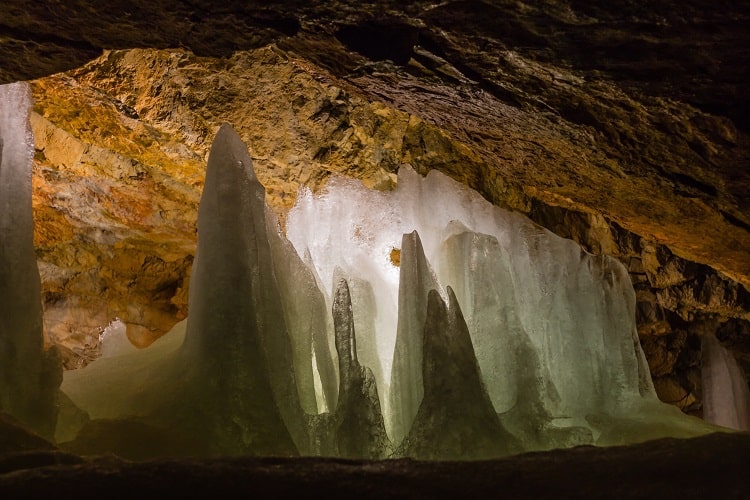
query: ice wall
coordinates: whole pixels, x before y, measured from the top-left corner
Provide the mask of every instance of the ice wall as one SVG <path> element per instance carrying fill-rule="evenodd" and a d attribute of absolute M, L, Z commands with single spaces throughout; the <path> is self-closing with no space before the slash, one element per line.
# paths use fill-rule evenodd
<path fill-rule="evenodd" d="M 376 295 L 376 329 L 379 356 L 387 385 L 379 383 L 391 440 L 399 448 L 402 436 L 412 432 L 428 381 L 424 380 L 425 306 L 429 290 L 452 286 L 456 291 L 457 303 L 465 316 L 484 387 L 502 423 L 525 450 L 590 443 L 607 444 L 633 442 L 666 435 L 685 436 L 708 432 L 712 428 L 657 401 L 635 330 L 635 294 L 625 268 L 615 259 L 587 254 L 578 245 L 542 229 L 523 216 L 491 205 L 475 192 L 434 171 L 424 179 L 407 167 L 400 169 L 397 187 L 391 192 L 374 192 L 351 180 L 332 179 L 320 195 L 303 192 L 287 220 L 287 236 L 300 254 L 308 253 L 323 283 L 330 283 L 334 264 L 340 264 L 349 276 L 371 283 Z M 391 260 L 394 249 L 401 251 L 401 270 Z"/>
<path fill-rule="evenodd" d="M 718 425 L 737 430 L 750 431 L 750 392 L 744 373 L 731 353 L 723 347 L 715 337 L 709 334 L 703 337 L 701 346 L 702 356 L 702 377 L 703 409 L 704 419 Z"/>
<path fill-rule="evenodd" d="M 303 193 L 288 218 L 286 239 L 268 208 L 245 146 L 231 127 L 222 126 L 212 146 L 198 219 L 199 243 L 191 280 L 190 313 L 184 337 L 177 329 L 144 350 L 102 358 L 81 371 L 67 373 L 62 388 L 71 401 L 58 436 L 77 436 L 65 446 L 80 452 L 126 451 L 136 458 L 168 454 L 313 454 L 360 458 L 407 456 L 434 459 L 487 458 L 522 451 L 583 444 L 624 444 L 665 436 L 691 436 L 716 429 L 657 401 L 635 331 L 634 294 L 625 269 L 614 259 L 589 255 L 572 242 L 554 236 L 523 217 L 492 206 L 475 193 L 436 172 L 424 178 L 403 167 L 395 191 L 369 191 L 356 182 L 334 178 L 321 195 Z"/>
<path fill-rule="evenodd" d="M 32 193 L 31 178 L 34 144 L 29 121 L 31 94 L 27 83 L 0 85 L 0 410 L 9 413 L 44 436 L 53 436 L 57 410 L 57 391 L 61 378 L 60 362 L 55 349 L 45 350 L 43 344 L 43 331 L 40 282 L 33 242 Z"/>

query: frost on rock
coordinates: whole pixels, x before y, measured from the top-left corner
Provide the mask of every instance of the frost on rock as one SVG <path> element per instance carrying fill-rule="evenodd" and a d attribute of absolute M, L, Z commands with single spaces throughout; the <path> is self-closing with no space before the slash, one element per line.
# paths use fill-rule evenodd
<path fill-rule="evenodd" d="M 702 340 L 701 348 L 702 354 L 702 371 L 703 409 L 704 419 L 714 424 L 737 430 L 750 431 L 750 392 L 743 371 L 731 353 L 721 345 L 713 335 L 705 335 Z"/>
<path fill-rule="evenodd" d="M 453 291 L 449 286 L 447 306 L 436 290 L 430 290 L 422 338 L 424 350 L 422 367 L 424 384 L 424 396 L 410 431 L 401 446 L 401 454 L 422 459 L 483 459 L 497 457 L 519 452 L 521 448 L 516 438 L 504 429 L 485 389 L 468 329 Z"/>
<path fill-rule="evenodd" d="M 135 352 L 137 348 L 131 343 L 127 336 L 127 327 L 119 318 L 115 318 L 99 335 L 99 342 L 101 357 L 113 357 L 129 353 Z"/>
<path fill-rule="evenodd" d="M 27 83 L 0 85 L 0 410 L 10 414 L 43 436 L 50 438 L 54 433 L 57 411 L 57 394 L 61 379 L 61 365 L 56 349 L 44 349 L 40 280 L 33 243 L 32 192 L 31 180 L 34 145 L 29 120 L 32 97 Z"/>

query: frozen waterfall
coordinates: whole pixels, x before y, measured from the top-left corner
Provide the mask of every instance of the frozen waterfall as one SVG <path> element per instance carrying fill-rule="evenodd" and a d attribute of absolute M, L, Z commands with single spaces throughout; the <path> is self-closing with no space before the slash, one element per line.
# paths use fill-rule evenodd
<path fill-rule="evenodd" d="M 469 189 L 434 171 L 424 178 L 407 167 L 402 168 L 394 191 L 370 191 L 357 182 L 335 177 L 319 195 L 303 191 L 288 217 L 285 237 L 264 200 L 265 191 L 255 176 L 247 150 L 231 127 L 223 125 L 212 146 L 199 214 L 199 245 L 191 281 L 189 322 L 143 350 L 101 358 L 84 369 L 66 373 L 62 389 L 72 401 L 57 435 L 77 436 L 69 445 L 70 449 L 102 453 L 117 435 L 138 457 L 162 454 L 310 454 L 373 458 L 400 456 L 435 459 L 486 458 L 524 451 L 584 444 L 624 444 L 665 436 L 687 437 L 717 429 L 657 400 L 635 330 L 635 295 L 625 268 L 612 258 L 589 255 L 573 242 L 557 237 L 518 214 L 495 207 Z"/>

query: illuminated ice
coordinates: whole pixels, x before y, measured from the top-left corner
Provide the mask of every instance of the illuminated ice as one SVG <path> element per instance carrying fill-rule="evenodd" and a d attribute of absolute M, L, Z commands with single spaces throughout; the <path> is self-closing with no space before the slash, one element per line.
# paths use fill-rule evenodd
<path fill-rule="evenodd" d="M 320 195 L 304 191 L 288 218 L 287 235 L 299 253 L 308 252 L 323 283 L 330 283 L 334 265 L 341 265 L 349 276 L 370 282 L 376 295 L 376 330 L 378 350 L 385 378 L 393 383 L 381 389 L 390 404 L 384 407 L 393 445 L 398 447 L 422 398 L 420 391 L 403 389 L 428 384 L 422 379 L 421 352 L 413 343 L 423 327 L 412 326 L 412 342 L 396 342 L 407 317 L 418 324 L 418 301 L 433 285 L 418 282 L 430 274 L 401 268 L 401 289 L 422 290 L 417 294 L 399 294 L 399 274 L 390 257 L 394 249 L 402 251 L 402 267 L 414 251 L 405 243 L 402 249 L 402 236 L 417 231 L 426 260 L 436 266 L 435 290 L 449 285 L 457 290 L 457 301 L 464 313 L 487 392 L 505 427 L 518 438 L 525 450 L 589 443 L 610 444 L 634 442 L 662 436 L 690 436 L 716 429 L 658 402 L 635 329 L 635 296 L 626 269 L 612 257 L 589 255 L 573 242 L 556 236 L 522 216 L 491 205 L 477 193 L 433 170 L 424 178 L 405 166 L 393 191 L 378 193 L 350 180 L 332 179 Z M 411 295 L 413 301 L 406 306 L 400 299 Z"/>
<path fill-rule="evenodd" d="M 71 447 L 101 439 L 102 429 L 133 439 L 137 428 L 145 456 L 167 452 L 179 454 L 318 454 L 377 459 L 389 453 L 435 459 L 487 458 L 520 451 L 584 444 L 625 444 L 666 436 L 692 436 L 717 429 L 657 401 L 635 328 L 635 295 L 625 268 L 614 259 L 589 255 L 576 245 L 536 226 L 526 218 L 493 206 L 469 189 L 434 171 L 424 178 L 404 166 L 394 191 L 378 193 L 350 180 L 333 179 L 320 195 L 304 191 L 287 218 L 287 241 L 264 201 L 264 190 L 252 170 L 250 155 L 235 132 L 223 125 L 212 146 L 199 213 L 199 245 L 191 279 L 190 314 L 184 339 L 175 331 L 145 350 L 101 359 L 65 377 L 64 392 L 92 419 L 66 419 L 81 428 Z M 60 435 L 75 436 L 76 429 L 62 429 Z"/>

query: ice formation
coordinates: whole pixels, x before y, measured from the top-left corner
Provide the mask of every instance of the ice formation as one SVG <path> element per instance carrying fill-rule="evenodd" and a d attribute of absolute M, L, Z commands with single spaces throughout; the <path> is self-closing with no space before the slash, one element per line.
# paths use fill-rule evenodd
<path fill-rule="evenodd" d="M 422 368 L 424 385 L 423 398 L 409 431 L 400 448 L 400 454 L 427 459 L 476 459 L 491 458 L 511 454 L 522 450 L 519 441 L 504 428 L 491 402 L 482 379 L 469 332 L 452 288 L 447 287 L 448 301 L 447 305 L 434 288 L 428 292 L 425 314 L 424 335 L 424 347 Z"/>
<path fill-rule="evenodd" d="M 31 94 L 27 83 L 0 85 L 0 410 L 9 413 L 44 436 L 51 437 L 54 432 L 57 410 L 57 391 L 62 376 L 57 350 L 44 350 L 40 282 L 33 242 L 32 196 L 31 175 L 34 144 L 28 119 L 31 106 Z"/>
<path fill-rule="evenodd" d="M 702 375 L 703 409 L 704 419 L 718 425 L 737 430 L 750 431 L 750 391 L 743 371 L 731 353 L 723 347 L 715 337 L 709 334 L 703 337 L 701 349 L 702 353 Z"/>
<path fill-rule="evenodd" d="M 333 179 L 319 196 L 303 191 L 288 218 L 286 238 L 264 201 L 264 190 L 255 176 L 247 150 L 235 132 L 227 125 L 221 127 L 211 150 L 199 216 L 199 245 L 191 280 L 190 312 L 184 340 L 176 330 L 142 351 L 100 359 L 87 368 L 66 374 L 62 389 L 90 420 L 71 410 L 59 435 L 77 436 L 69 445 L 75 450 L 106 451 L 106 437 L 121 436 L 139 457 L 160 454 L 310 454 L 374 458 L 402 455 L 434 459 L 484 458 L 522 451 L 580 444 L 622 444 L 665 436 L 692 436 L 716 429 L 657 401 L 636 333 L 633 290 L 624 267 L 612 258 L 591 256 L 575 244 L 538 227 L 524 217 L 493 206 L 469 189 L 434 171 L 424 178 L 404 166 L 393 192 L 374 192 L 351 180 Z"/>
<path fill-rule="evenodd" d="M 121 355 L 136 351 L 136 347 L 131 343 L 127 336 L 127 327 L 119 318 L 115 318 L 99 335 L 100 357 L 112 357 Z"/>

